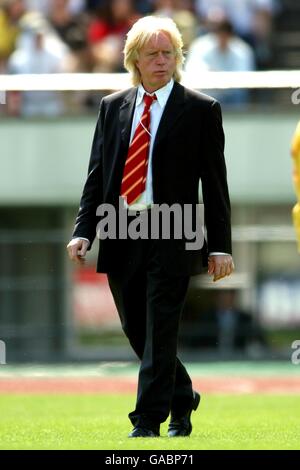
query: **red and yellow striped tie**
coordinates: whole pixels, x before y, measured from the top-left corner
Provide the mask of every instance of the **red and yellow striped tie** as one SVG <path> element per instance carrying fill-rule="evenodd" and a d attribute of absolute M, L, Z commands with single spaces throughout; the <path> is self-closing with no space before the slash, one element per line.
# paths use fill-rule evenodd
<path fill-rule="evenodd" d="M 121 186 L 121 196 L 127 200 L 127 204 L 129 205 L 135 201 L 144 191 L 146 186 L 146 180 L 148 163 L 148 159 L 150 143 L 150 108 L 153 102 L 157 99 L 156 95 L 150 96 L 145 94 L 143 98 L 145 105 L 141 119 L 136 129 L 131 143 L 129 147 L 127 158 L 126 158 Z"/>

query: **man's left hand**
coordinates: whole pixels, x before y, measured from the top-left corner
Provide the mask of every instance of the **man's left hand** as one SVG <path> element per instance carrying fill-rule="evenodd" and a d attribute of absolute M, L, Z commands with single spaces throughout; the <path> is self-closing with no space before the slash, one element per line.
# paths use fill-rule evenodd
<path fill-rule="evenodd" d="M 209 255 L 208 260 L 208 273 L 209 275 L 213 275 L 213 281 L 215 282 L 225 277 L 226 276 L 228 276 L 233 272 L 234 268 L 234 264 L 233 259 L 231 255 Z"/>

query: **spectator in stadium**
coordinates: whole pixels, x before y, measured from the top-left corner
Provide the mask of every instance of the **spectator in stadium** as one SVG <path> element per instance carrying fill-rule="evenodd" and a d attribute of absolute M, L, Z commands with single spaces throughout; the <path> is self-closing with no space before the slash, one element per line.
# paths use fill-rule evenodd
<path fill-rule="evenodd" d="M 84 31 L 85 27 L 86 20 L 83 16 L 77 15 L 71 9 L 71 4 L 69 0 L 51 0 L 49 7 L 49 11 L 47 16 L 50 23 L 61 39 L 69 46 L 71 42 L 74 35 L 74 31 L 76 32 L 81 29 Z"/>
<path fill-rule="evenodd" d="M 214 21 L 213 31 L 197 39 L 192 43 L 188 54 L 185 68 L 187 73 L 193 76 L 198 76 L 201 81 L 201 72 L 206 71 L 250 71 L 254 69 L 254 55 L 249 45 L 235 35 L 231 23 L 225 18 Z M 248 98 L 247 90 L 235 89 L 233 90 L 215 90 L 211 91 L 214 97 L 218 99 L 223 105 L 240 105 L 246 103 Z"/>
<path fill-rule="evenodd" d="M 0 0 L 0 72 L 4 73 L 7 61 L 9 57 L 14 50 L 16 46 L 16 42 L 18 37 L 20 33 L 20 27 L 19 22 L 22 17 L 26 11 L 26 8 L 23 0 Z"/>
<path fill-rule="evenodd" d="M 64 67 L 63 71 L 66 73 L 93 73 L 95 69 L 95 58 L 87 41 L 86 36 L 81 28 L 75 28 L 68 34 L 68 40 L 70 48 L 70 53 L 66 58 L 64 62 Z M 64 92 L 64 102 L 66 111 L 72 114 L 76 113 L 80 113 L 85 109 L 89 109 L 96 110 L 99 104 L 99 91 L 79 90 L 69 92 Z"/>
<path fill-rule="evenodd" d="M 246 311 L 240 308 L 237 301 L 238 291 L 233 288 L 220 288 L 215 292 L 213 308 L 198 316 L 197 320 L 192 324 L 197 333 L 194 338 L 193 345 L 199 348 L 217 348 L 222 356 L 230 355 L 234 352 L 256 353 L 260 351 L 267 345 L 262 331 L 253 312 Z"/>
<path fill-rule="evenodd" d="M 27 32 L 26 41 L 10 57 L 8 65 L 8 72 L 12 74 L 40 74 L 59 73 L 61 70 L 61 58 L 45 47 L 45 30 L 37 28 L 38 29 L 32 29 L 31 33 Z M 21 100 L 19 101 L 20 107 L 19 111 L 21 115 L 29 117 L 32 116 L 56 116 L 62 114 L 63 110 L 63 102 L 59 93 L 54 91 L 24 91 L 21 95 Z M 14 114 L 17 114 L 17 110 L 14 108 Z"/>
<path fill-rule="evenodd" d="M 195 227 L 199 181 L 201 177 L 207 229 L 207 244 L 192 250 L 186 249 L 186 237 L 176 238 L 174 225 L 169 238 L 165 240 L 161 230 L 159 238 L 111 237 L 101 239 L 97 270 L 108 274 L 108 280 L 120 317 L 123 329 L 141 362 L 136 408 L 128 415 L 134 427 L 129 437 L 154 437 L 159 435 L 161 425 L 172 411 L 167 435 L 171 437 L 188 435 L 192 432 L 191 412 L 198 407 L 200 396 L 192 387 L 192 382 L 184 366 L 176 356 L 179 321 L 191 275 L 199 274 L 208 261 L 208 271 L 216 281 L 232 273 L 233 267 L 231 252 L 230 205 L 227 185 L 221 110 L 219 103 L 209 96 L 188 89 L 179 84 L 183 59 L 181 35 L 172 19 L 147 16 L 136 22 L 128 34 L 125 46 L 125 66 L 132 75 L 134 87 L 111 95 L 102 99 L 92 149 L 87 180 L 84 187 L 72 240 L 67 247 L 70 258 L 78 263 L 82 262 L 95 237 L 98 220 L 96 212 L 101 204 L 108 204 L 118 212 L 121 200 L 131 223 L 140 223 L 140 217 L 150 217 L 154 205 L 165 204 L 171 208 L 175 202 L 184 210 L 187 202 L 194 208 L 193 215 L 183 224 Z"/>
<path fill-rule="evenodd" d="M 184 47 L 187 49 L 195 38 L 197 33 L 198 21 L 196 16 L 192 10 L 192 2 L 183 0 L 156 0 L 153 2 L 154 6 L 154 10 L 153 14 L 159 16 L 172 18 L 176 24 L 181 34 L 183 39 Z"/>
<path fill-rule="evenodd" d="M 53 4 L 57 4 L 60 2 L 56 0 L 26 0 L 26 4 L 28 9 L 34 11 L 38 11 L 46 17 L 49 13 L 53 7 Z M 76 16 L 86 10 L 87 6 L 87 0 L 65 0 L 65 3 L 67 3 L 67 7 L 71 14 Z"/>
<path fill-rule="evenodd" d="M 228 17 L 233 26 L 234 33 L 248 43 L 254 49 L 256 64 L 256 68 L 265 68 L 269 66 L 271 53 L 270 46 L 270 37 L 272 29 L 273 16 L 277 12 L 279 7 L 277 0 L 195 0 L 195 6 L 196 10 L 203 22 L 209 28 L 210 22 L 218 13 Z"/>
<path fill-rule="evenodd" d="M 95 71 L 100 72 L 124 72 L 122 56 L 122 50 L 126 34 L 134 22 L 138 19 L 139 15 L 135 10 L 133 0 L 106 0 L 101 8 L 98 9 L 97 17 L 91 21 L 88 31 L 88 40 L 92 48 L 95 59 L 96 65 Z"/>

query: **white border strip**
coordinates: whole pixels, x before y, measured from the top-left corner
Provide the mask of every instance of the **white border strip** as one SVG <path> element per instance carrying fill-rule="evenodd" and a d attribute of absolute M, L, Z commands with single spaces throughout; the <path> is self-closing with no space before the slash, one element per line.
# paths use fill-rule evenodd
<path fill-rule="evenodd" d="M 93 74 L 40 74 L 0 75 L 0 90 L 5 91 L 46 90 L 52 91 L 91 90 L 103 90 L 114 91 L 129 88 L 131 85 L 130 75 L 126 73 L 111 74 L 111 73 Z M 259 72 L 204 72 L 196 76 L 184 74 L 182 82 L 185 86 L 196 89 L 218 89 L 241 88 L 249 89 L 262 88 L 300 88 L 300 71 L 261 71 Z"/>

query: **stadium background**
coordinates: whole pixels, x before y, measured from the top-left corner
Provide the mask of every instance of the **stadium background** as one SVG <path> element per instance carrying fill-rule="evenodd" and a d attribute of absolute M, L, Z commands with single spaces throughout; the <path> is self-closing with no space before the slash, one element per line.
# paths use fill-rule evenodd
<path fill-rule="evenodd" d="M 291 214 L 295 199 L 292 181 L 291 141 L 300 115 L 298 101 L 291 96 L 300 84 L 300 76 L 289 86 L 289 72 L 298 70 L 300 63 L 300 5 L 294 0 L 162 1 L 30 1 L 13 0 L 0 2 L 0 90 L 6 90 L 5 103 L 0 106 L 0 340 L 5 342 L 7 365 L 0 366 L 0 390 L 3 394 L 37 392 L 70 393 L 75 383 L 61 384 L 56 377 L 77 376 L 77 393 L 122 391 L 117 382 L 122 379 L 126 392 L 133 392 L 132 383 L 136 377 L 135 358 L 122 333 L 105 276 L 93 273 L 97 251 L 96 242 L 84 268 L 73 267 L 68 261 L 65 247 L 71 233 L 86 172 L 92 136 L 100 98 L 116 88 L 101 87 L 101 74 L 98 89 L 88 89 L 83 75 L 75 91 L 62 90 L 28 91 L 4 86 L 7 78 L 24 73 L 40 74 L 45 73 L 70 73 L 70 89 L 76 73 L 123 73 L 120 51 L 126 32 L 134 20 L 144 13 L 171 15 L 183 32 L 187 59 L 193 49 L 194 41 L 209 33 L 220 39 L 218 27 L 226 17 L 233 27 L 234 39 L 244 40 L 240 51 L 251 57 L 247 67 L 235 61 L 220 63 L 229 67 L 224 71 L 264 73 L 280 70 L 286 73 L 276 89 L 274 75 L 261 75 L 263 85 L 254 85 L 254 75 L 249 76 L 253 84 L 223 91 L 224 77 L 220 75 L 219 87 L 211 88 L 203 78 L 212 67 L 205 53 L 185 76 L 186 83 L 197 80 L 198 88 L 218 97 L 222 105 L 226 144 L 225 153 L 232 206 L 233 248 L 236 270 L 233 276 L 215 285 L 204 275 L 192 279 L 182 322 L 179 344 L 180 355 L 194 372 L 204 392 L 241 393 L 298 393 L 300 386 L 297 364 L 292 364 L 292 343 L 300 338 L 300 289 L 299 258 Z M 117 375 L 117 381 L 105 386 L 100 378 L 104 369 L 104 377 Z M 44 389 L 37 377 L 50 380 L 50 388 Z M 82 382 L 82 377 L 96 380 L 94 389 L 91 381 Z M 245 381 L 235 381 L 234 376 Z"/>

